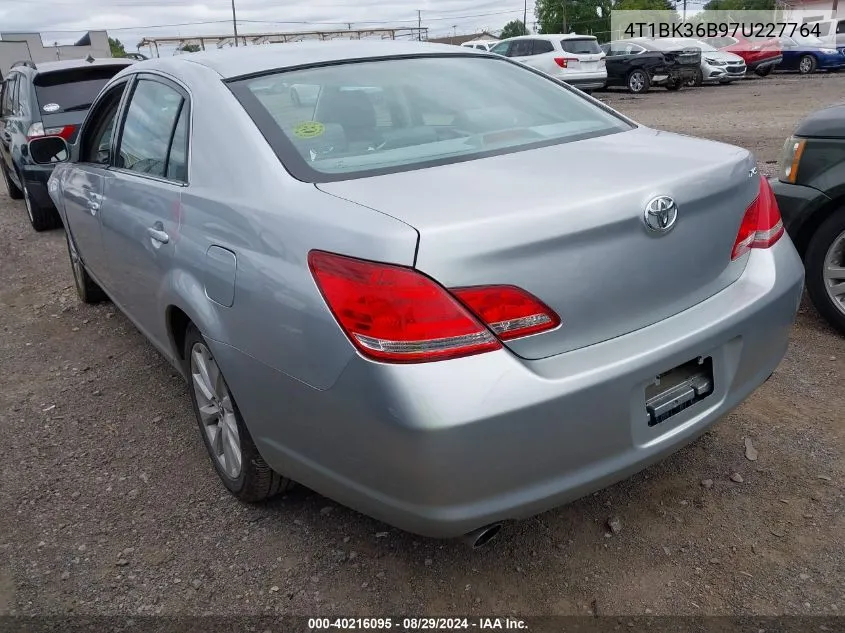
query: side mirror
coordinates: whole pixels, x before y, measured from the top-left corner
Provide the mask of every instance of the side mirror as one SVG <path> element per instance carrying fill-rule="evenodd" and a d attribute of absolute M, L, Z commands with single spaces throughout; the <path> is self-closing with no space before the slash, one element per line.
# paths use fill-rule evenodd
<path fill-rule="evenodd" d="M 29 142 L 29 152 L 32 159 L 36 164 L 44 165 L 65 162 L 69 160 L 70 154 L 69 148 L 66 142 L 63 138 L 56 136 L 47 136 L 34 139 Z"/>

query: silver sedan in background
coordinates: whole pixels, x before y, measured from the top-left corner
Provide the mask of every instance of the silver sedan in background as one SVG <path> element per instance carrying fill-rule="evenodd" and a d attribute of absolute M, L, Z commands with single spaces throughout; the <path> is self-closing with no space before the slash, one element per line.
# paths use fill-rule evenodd
<path fill-rule="evenodd" d="M 695 47 L 700 49 L 702 53 L 699 73 L 689 85 L 699 86 L 705 83 L 720 83 L 724 84 L 745 78 L 746 66 L 744 59 L 738 55 L 717 49 L 709 44 L 700 40 L 683 38 L 662 38 L 653 40 L 656 45 L 661 46 L 665 45 L 669 49 L 680 47 Z"/>
<path fill-rule="evenodd" d="M 186 378 L 201 435 L 222 483 L 242 501 L 260 501 L 297 482 L 409 532 L 441 537 L 465 536 L 477 546 L 493 537 L 503 521 L 544 511 L 624 478 L 696 438 L 766 381 L 784 356 L 802 289 L 804 269 L 783 227 L 772 193 L 747 150 L 639 126 L 590 97 L 506 58 L 470 49 L 421 43 L 360 41 L 272 45 L 144 61 L 117 75 L 99 95 L 73 147 L 56 138 L 35 140 L 29 148 L 38 162 L 60 161 L 49 189 L 65 223 L 70 260 L 79 295 L 85 303 L 110 298 Z M 265 89 L 275 82 L 321 87 L 312 109 L 292 103 L 288 92 Z"/>

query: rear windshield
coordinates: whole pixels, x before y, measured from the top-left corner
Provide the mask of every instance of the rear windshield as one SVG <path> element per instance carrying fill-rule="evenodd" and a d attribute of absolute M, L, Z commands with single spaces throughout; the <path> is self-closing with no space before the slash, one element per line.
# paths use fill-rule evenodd
<path fill-rule="evenodd" d="M 273 94 L 259 89 L 268 77 L 237 80 L 231 84 L 234 92 L 290 172 L 301 181 L 320 182 L 348 179 L 468 160 L 628 130 L 631 126 L 613 113 L 594 104 L 554 81 L 501 58 L 449 55 L 347 63 L 278 73 L 290 88 L 285 94 Z"/>
<path fill-rule="evenodd" d="M 42 114 L 52 114 L 64 112 L 78 111 L 83 112 L 88 109 L 102 88 L 113 76 L 127 66 L 120 66 L 101 66 L 77 68 L 59 71 L 53 71 L 37 75 L 34 81 L 34 85 L 39 108 Z"/>
<path fill-rule="evenodd" d="M 598 44 L 596 39 L 588 38 L 582 39 L 566 39 L 561 41 L 562 49 L 566 52 L 573 54 L 596 54 L 602 52 Z"/>

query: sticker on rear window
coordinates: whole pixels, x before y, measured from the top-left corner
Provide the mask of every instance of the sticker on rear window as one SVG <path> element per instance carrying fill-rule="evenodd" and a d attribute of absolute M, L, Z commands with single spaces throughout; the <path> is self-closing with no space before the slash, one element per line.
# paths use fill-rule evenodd
<path fill-rule="evenodd" d="M 43 111 L 46 112 L 50 113 L 55 112 L 61 109 L 60 105 L 55 103 L 50 103 L 43 106 Z"/>
<path fill-rule="evenodd" d="M 317 137 L 323 135 L 325 132 L 325 125 L 316 121 L 308 121 L 300 123 L 293 128 L 293 133 L 296 137 L 305 139 Z"/>

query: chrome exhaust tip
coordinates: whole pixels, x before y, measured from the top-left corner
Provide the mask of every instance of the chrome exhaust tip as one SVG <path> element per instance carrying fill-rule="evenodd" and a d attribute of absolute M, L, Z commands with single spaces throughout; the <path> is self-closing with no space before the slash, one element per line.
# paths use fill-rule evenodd
<path fill-rule="evenodd" d="M 479 528 L 468 533 L 462 537 L 462 540 L 473 549 L 478 549 L 490 543 L 498 534 L 502 527 L 502 523 L 494 523 L 489 525 Z"/>

